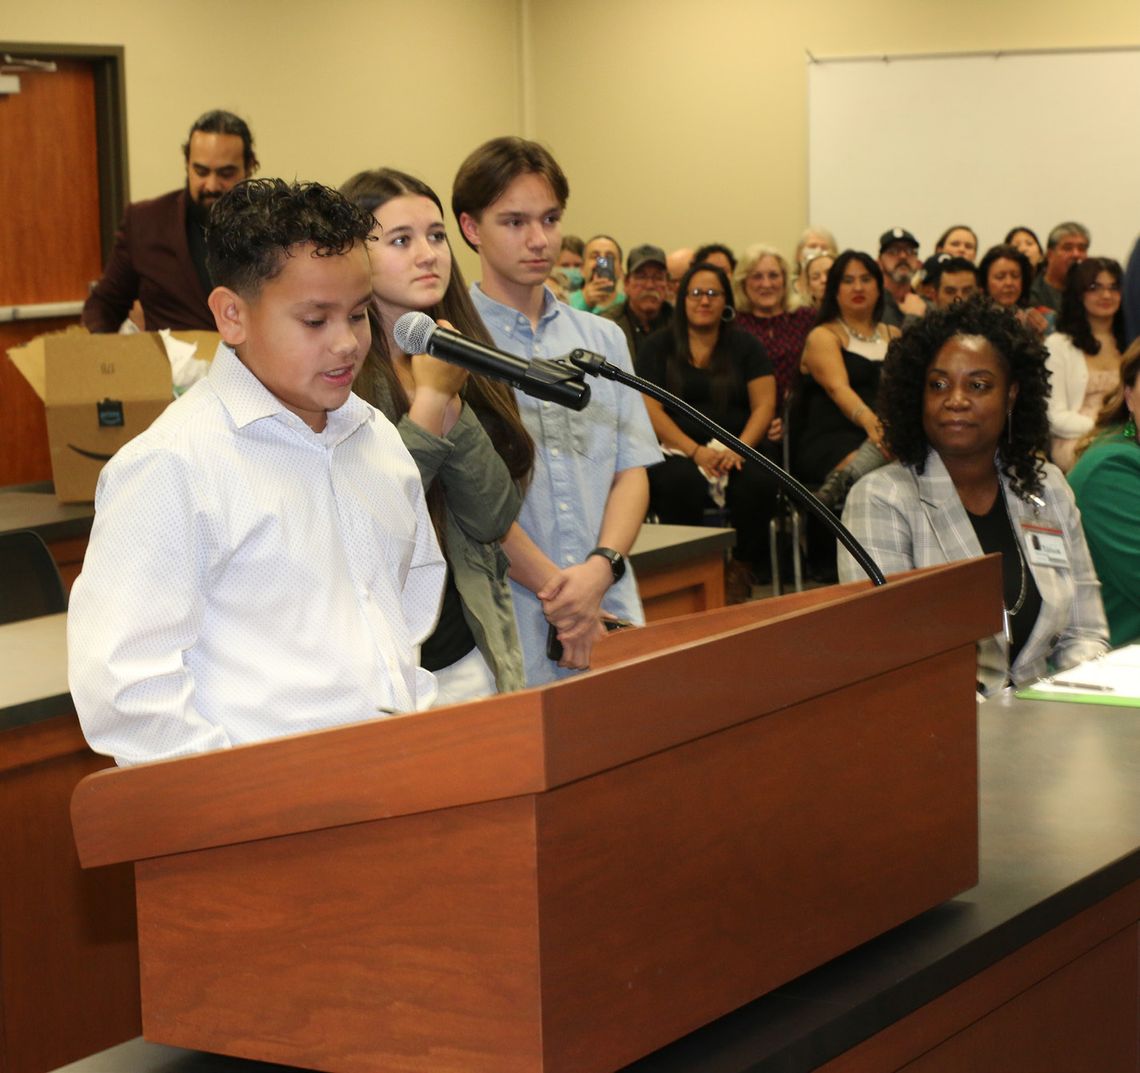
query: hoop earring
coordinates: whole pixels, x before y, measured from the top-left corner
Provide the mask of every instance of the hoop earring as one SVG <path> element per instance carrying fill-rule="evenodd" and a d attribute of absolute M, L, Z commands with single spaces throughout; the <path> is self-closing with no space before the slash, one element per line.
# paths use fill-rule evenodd
<path fill-rule="evenodd" d="M 721 315 L 722 322 L 729 323 L 735 319 L 736 312 L 733 306 L 726 306 Z"/>

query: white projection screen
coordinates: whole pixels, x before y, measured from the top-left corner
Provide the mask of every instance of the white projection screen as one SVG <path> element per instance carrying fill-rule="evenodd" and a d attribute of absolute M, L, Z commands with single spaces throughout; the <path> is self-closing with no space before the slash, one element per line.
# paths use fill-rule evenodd
<path fill-rule="evenodd" d="M 938 238 L 949 224 L 968 223 L 979 235 L 979 256 L 1015 225 L 1030 225 L 1044 242 L 1052 225 L 1073 218 L 1091 228 L 1093 253 L 1125 261 L 1140 230 L 1140 49 L 1038 52 L 820 59 L 809 62 L 809 222 L 832 230 L 840 245 L 877 253 L 877 237 L 890 226 L 909 228 L 921 242 L 920 257 L 930 256 Z"/>

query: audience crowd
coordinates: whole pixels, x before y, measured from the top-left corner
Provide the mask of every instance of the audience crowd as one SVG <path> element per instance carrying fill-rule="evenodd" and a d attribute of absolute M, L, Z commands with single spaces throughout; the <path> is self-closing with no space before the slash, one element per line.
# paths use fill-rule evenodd
<path fill-rule="evenodd" d="M 886 573 L 997 551 L 1003 559 L 1004 630 L 979 647 L 979 689 L 1025 681 L 1140 637 L 1140 550 L 1134 492 L 1140 491 L 1140 447 L 1135 420 L 1140 351 L 1126 346 L 1125 273 L 1119 262 L 1090 254 L 1090 231 L 1075 220 L 1054 225 L 1043 246 L 1033 230 L 1018 224 L 987 250 L 966 224 L 948 226 L 924 261 L 918 237 L 902 225 L 882 231 L 876 251 L 845 249 L 822 227 L 807 228 L 789 257 L 763 241 L 737 252 L 721 241 L 667 251 L 645 234 L 628 250 L 608 231 L 583 239 L 561 232 L 570 185 L 553 157 L 538 143 L 502 137 L 475 149 L 455 177 L 449 223 L 442 199 L 419 178 L 385 167 L 351 177 L 321 211 L 352 222 L 323 271 L 355 279 L 360 218 L 376 225 L 367 247 L 372 295 L 355 308 L 333 379 L 340 389 L 355 375 L 355 392 L 392 422 L 421 479 L 414 497 L 431 528 L 412 522 L 426 562 L 441 554 L 440 611 L 430 632 L 415 622 L 416 657 L 438 682 L 437 703 L 519 688 L 587 667 L 594 642 L 606 629 L 642 621 L 636 586 L 624 560 L 643 518 L 689 524 L 726 516 L 738 534 L 729 587 L 736 600 L 770 577 L 769 521 L 778 509 L 779 491 L 769 471 L 678 409 L 598 380 L 590 406 L 579 414 L 514 392 L 484 377 L 400 347 L 399 317 L 416 312 L 527 360 L 590 349 L 680 398 L 748 447 L 785 467 L 842 517 Z M 211 226 L 207 261 L 200 226 L 217 200 L 230 213 L 257 164 L 247 127 L 227 113 L 207 113 L 186 144 L 187 191 L 166 196 L 185 216 L 202 292 L 226 239 Z M 323 222 L 306 215 L 304 188 L 265 188 L 246 196 L 292 203 L 298 238 L 281 241 L 257 222 L 265 251 L 233 282 L 233 309 L 256 308 L 283 264 L 301 287 L 314 270 L 292 264 L 293 247 L 323 249 Z M 241 362 L 284 408 L 321 436 L 336 407 L 297 402 L 249 359 L 256 333 L 241 325 L 222 337 L 230 348 L 220 370 Z M 808 518 L 808 569 L 819 580 L 856 577 L 857 567 L 825 529 Z M 451 254 L 454 229 L 479 256 L 481 278 L 468 289 Z M 110 268 L 122 279 L 134 254 L 124 238 L 135 209 Z M 409 676 L 404 708 L 432 702 Z M 132 294 L 120 286 L 112 322 Z M 372 341 L 359 347 L 365 308 Z M 108 488 L 124 466 L 108 466 Z M 80 612 L 89 581 L 76 590 Z"/>
<path fill-rule="evenodd" d="M 1140 385 L 1140 354 L 1126 349 L 1125 274 L 1119 262 L 1090 254 L 1090 231 L 1077 221 L 1054 226 L 1043 243 L 1032 229 L 1018 224 L 986 250 L 971 227 L 957 223 L 942 232 L 925 262 L 916 235 L 902 226 L 884 230 L 875 253 L 841 249 L 830 232 L 814 226 L 804 232 L 790 259 L 770 244 L 754 243 L 738 256 L 721 242 L 665 254 L 666 282 L 681 279 L 680 317 L 630 344 L 640 373 L 716 419 L 814 489 L 837 514 L 852 497 L 845 517 L 886 572 L 994 551 L 1003 553 L 1007 628 L 979 651 L 979 686 L 986 691 L 1008 680 L 1023 681 L 1103 651 L 1110 630 L 1113 644 L 1140 640 L 1140 547 L 1133 489 L 1140 477 L 1133 391 Z M 765 367 L 775 376 L 775 405 L 767 429 L 756 428 L 758 409 L 742 407 L 731 422 L 706 388 L 697 395 L 684 378 L 715 380 L 684 343 L 686 291 L 696 269 L 696 278 L 718 292 L 731 277 L 724 313 L 736 308 L 731 325 L 719 324 L 718 347 L 743 329 L 760 344 L 762 354 L 737 362 L 734 387 L 741 404 L 761 381 Z M 652 510 L 662 520 L 695 522 L 718 505 L 719 456 L 702 448 L 697 433 L 656 402 L 649 405 L 667 460 L 649 471 Z M 745 521 L 739 501 L 728 517 L 738 531 L 736 575 L 744 568 L 749 582 L 766 582 L 771 572 L 754 523 L 771 518 L 778 496 L 770 482 L 753 481 Z M 807 546 L 809 572 L 820 581 L 855 576 L 858 568 L 809 517 Z M 951 356 L 959 379 L 952 384 L 940 367 Z M 1053 541 L 1051 564 L 1032 541 Z M 961 442 L 969 429 L 974 441 L 964 464 Z M 960 343 L 981 340 L 984 360 Z M 683 481 L 687 490 L 681 510 L 676 488 Z M 945 420 L 933 414 L 938 404 L 951 414 Z M 1076 498 L 1063 477 L 1071 471 Z M 990 412 L 978 405 L 984 389 Z"/>

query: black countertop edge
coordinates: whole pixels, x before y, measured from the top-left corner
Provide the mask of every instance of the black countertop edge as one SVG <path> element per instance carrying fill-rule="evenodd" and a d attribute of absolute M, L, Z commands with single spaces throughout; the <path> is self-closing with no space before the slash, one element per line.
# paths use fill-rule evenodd
<path fill-rule="evenodd" d="M 76 537 L 89 537 L 91 530 L 94 515 L 90 516 L 35 523 L 24 527 L 38 534 L 45 542 Z"/>
<path fill-rule="evenodd" d="M 75 709 L 70 693 L 66 692 L 54 696 L 41 698 L 35 700 L 9 706 L 0 711 L 0 733 L 65 716 L 75 719 Z"/>
<path fill-rule="evenodd" d="M 55 495 L 55 489 L 53 481 L 40 481 L 31 483 L 23 484 L 0 486 L 0 494 L 12 492 L 33 493 L 45 493 L 51 495 Z"/>
<path fill-rule="evenodd" d="M 832 1060 L 938 998 L 1140 878 L 1140 854 L 1140 849 L 1037 902 L 1035 893 L 1022 894 L 1012 912 L 991 926 L 974 919 L 981 909 L 955 898 L 934 908 L 706 1026 L 623 1068 L 622 1073 L 806 1073 Z M 964 928 L 975 933 L 964 938 L 953 932 Z"/>

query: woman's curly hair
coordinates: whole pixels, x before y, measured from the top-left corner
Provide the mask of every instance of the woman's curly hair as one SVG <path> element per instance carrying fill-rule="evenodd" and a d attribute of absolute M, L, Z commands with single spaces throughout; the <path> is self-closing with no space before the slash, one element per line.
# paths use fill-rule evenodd
<path fill-rule="evenodd" d="M 1049 383 L 1045 348 L 1018 321 L 1016 315 L 980 295 L 945 310 L 931 311 L 891 344 L 884 363 L 878 407 L 888 445 L 900 462 L 922 473 L 931 447 L 922 428 L 927 369 L 946 343 L 956 336 L 979 336 L 987 340 L 1000 357 L 1011 382 L 1019 385 L 1008 428 L 996 446 L 1001 471 L 1010 479 L 1012 489 L 1021 499 L 1040 492 L 1042 485 L 1042 458 L 1049 441 L 1047 410 Z"/>

